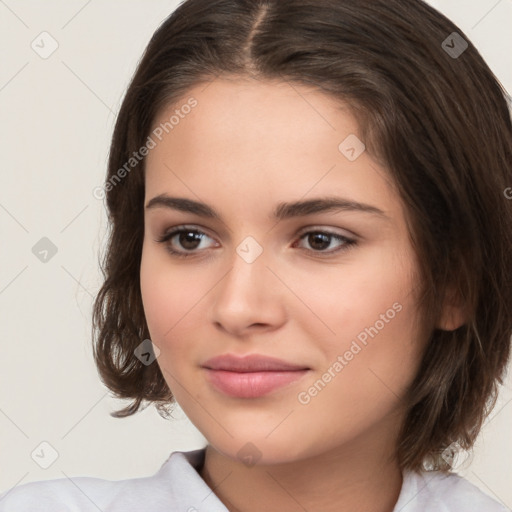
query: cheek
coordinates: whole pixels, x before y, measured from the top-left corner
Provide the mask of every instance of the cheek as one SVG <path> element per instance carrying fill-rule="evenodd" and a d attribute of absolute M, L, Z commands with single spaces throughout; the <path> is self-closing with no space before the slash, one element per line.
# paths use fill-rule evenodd
<path fill-rule="evenodd" d="M 324 364 L 318 367 L 311 379 L 302 386 L 295 398 L 306 424 L 311 421 L 309 427 L 313 430 L 320 417 L 333 439 L 343 441 L 401 411 L 403 404 L 402 398 L 417 373 L 421 358 L 421 342 L 416 335 L 414 303 L 407 298 L 391 303 L 393 295 L 390 291 L 375 298 L 373 303 L 366 302 L 348 303 L 333 323 L 337 336 L 323 337 L 323 341 L 318 339 L 324 356 Z"/>
<path fill-rule="evenodd" d="M 385 395 L 393 400 L 393 393 L 399 395 L 403 393 L 417 371 L 423 345 L 418 333 L 415 289 L 416 285 L 415 260 L 408 253 L 395 251 L 378 251 L 369 258 L 353 259 L 346 266 L 330 267 L 330 271 L 297 277 L 297 294 L 306 297 L 309 308 L 315 315 L 296 315 L 303 331 L 307 331 L 323 353 L 325 368 L 317 368 L 322 373 L 330 368 L 331 374 L 336 374 L 331 390 L 337 389 L 341 396 L 354 398 L 353 408 L 364 407 L 365 400 Z M 399 255 L 407 254 L 407 259 Z M 325 380 L 331 382 L 327 374 Z M 360 397 L 362 401 L 357 406 Z"/>
<path fill-rule="evenodd" d="M 160 267 L 146 257 L 141 263 L 141 293 L 145 316 L 152 342 L 161 350 L 157 362 L 168 385 L 174 394 L 176 390 L 175 379 L 177 378 L 176 369 L 173 364 L 187 357 L 186 353 L 182 352 L 190 345 L 177 343 L 181 336 L 180 331 L 184 323 L 179 319 L 186 319 L 187 287 L 176 281 L 179 277 Z"/>
<path fill-rule="evenodd" d="M 159 344 L 165 344 L 166 340 L 175 329 L 180 319 L 186 316 L 197 290 L 197 285 L 191 286 L 190 278 L 185 277 L 184 273 L 169 264 L 164 251 L 145 245 L 143 249 L 140 274 L 141 295 L 146 319 L 153 341 Z"/>
<path fill-rule="evenodd" d="M 416 285 L 413 273 L 414 259 L 404 250 L 401 254 L 400 247 L 383 246 L 374 250 L 367 249 L 349 254 L 338 264 L 318 264 L 310 268 L 294 267 L 282 270 L 288 281 L 293 283 L 293 290 L 298 297 L 302 298 L 312 314 L 295 317 L 317 323 L 318 331 L 325 339 L 331 337 L 334 345 L 379 322 L 380 327 L 382 323 L 381 316 L 389 312 L 385 319 L 391 318 L 396 327 L 400 322 L 393 319 L 411 314 L 412 302 L 414 298 L 411 292 Z M 408 312 L 395 315 L 397 307 L 393 309 L 395 303 L 401 304 Z"/>
<path fill-rule="evenodd" d="M 143 248 L 140 273 L 141 294 L 145 316 L 152 341 L 159 347 L 161 353 L 158 359 L 159 364 L 173 373 L 180 372 L 184 361 L 194 362 L 198 356 L 197 347 L 194 341 L 205 317 L 202 311 L 208 291 L 214 286 L 216 276 L 206 268 L 192 271 L 186 269 L 186 265 L 171 262 L 169 256 L 159 247 L 155 248 L 150 246 Z"/>

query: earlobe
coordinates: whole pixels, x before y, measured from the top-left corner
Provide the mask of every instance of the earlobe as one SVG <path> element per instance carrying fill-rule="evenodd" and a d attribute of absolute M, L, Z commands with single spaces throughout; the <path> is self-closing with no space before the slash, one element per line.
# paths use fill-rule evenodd
<path fill-rule="evenodd" d="M 446 295 L 440 317 L 436 327 L 441 330 L 450 331 L 456 330 L 468 321 L 466 309 L 459 294 L 455 293 L 452 288 Z"/>

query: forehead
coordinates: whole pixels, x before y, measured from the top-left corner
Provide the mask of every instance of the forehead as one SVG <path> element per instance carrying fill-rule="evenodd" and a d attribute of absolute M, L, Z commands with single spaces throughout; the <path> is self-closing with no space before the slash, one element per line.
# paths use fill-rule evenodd
<path fill-rule="evenodd" d="M 329 124 L 320 110 L 336 108 L 345 109 L 348 105 L 321 91 L 316 87 L 285 80 L 268 79 L 262 80 L 254 78 L 222 76 L 201 82 L 193 86 L 177 100 L 163 108 L 159 114 L 160 120 L 164 119 L 177 108 L 186 102 L 189 97 L 195 97 L 202 106 L 203 113 L 219 110 L 227 114 L 243 103 L 248 115 L 253 115 L 269 107 L 284 112 L 291 109 L 295 111 L 298 109 L 311 121 L 313 117 L 319 117 Z M 278 99 L 279 106 L 275 106 Z"/>
<path fill-rule="evenodd" d="M 341 135 L 345 133 L 357 133 L 359 128 L 347 105 L 341 103 L 311 87 L 289 82 L 274 82 L 237 78 L 222 78 L 193 87 L 177 101 L 162 110 L 153 122 L 153 128 L 162 131 L 163 138 L 172 139 L 184 149 L 183 143 L 194 144 L 198 157 L 217 148 L 231 144 L 231 151 L 240 154 L 250 149 L 254 155 L 264 142 L 266 152 L 281 153 L 292 149 L 295 154 L 305 152 L 322 137 L 328 143 L 326 136 Z M 196 103 L 193 108 L 188 107 L 192 103 Z M 251 155 L 244 153 L 246 159 Z"/>
<path fill-rule="evenodd" d="M 287 82 L 272 82 L 243 79 L 218 79 L 193 87 L 177 101 L 162 110 L 153 122 L 153 133 L 158 129 L 162 140 L 155 138 L 156 145 L 146 158 L 146 198 L 165 192 L 178 192 L 183 196 L 214 197 L 219 203 L 233 204 L 235 195 L 240 197 L 240 209 L 261 206 L 263 198 L 277 200 L 295 200 L 310 192 L 324 195 L 336 193 L 363 202 L 377 200 L 387 210 L 393 200 L 386 171 L 373 162 L 364 151 L 354 160 L 349 160 L 339 147 L 348 139 L 357 143 L 360 136 L 358 124 L 348 106 L 313 88 Z"/>

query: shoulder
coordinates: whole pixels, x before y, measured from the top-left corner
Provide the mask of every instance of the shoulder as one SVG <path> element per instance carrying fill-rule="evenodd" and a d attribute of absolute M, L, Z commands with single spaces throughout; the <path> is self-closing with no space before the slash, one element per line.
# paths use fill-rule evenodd
<path fill-rule="evenodd" d="M 150 476 L 123 480 L 108 480 L 92 477 L 68 477 L 22 484 L 0 493 L 0 512 L 77 512 L 98 512 L 98 510 L 112 512 L 124 512 L 146 510 L 154 512 L 170 512 L 174 510 L 186 511 L 195 508 L 191 505 L 204 506 L 201 502 L 209 498 L 208 504 L 212 512 L 227 512 L 226 507 L 215 496 L 196 470 L 204 459 L 204 449 L 185 452 L 173 452 L 154 475 Z"/>
<path fill-rule="evenodd" d="M 41 512 L 49 512 L 53 510 L 66 511 L 76 510 L 97 512 L 107 506 L 110 499 L 115 499 L 115 495 L 120 492 L 126 481 L 110 481 L 97 478 L 85 477 L 74 477 L 32 482 L 19 485 L 0 494 L 0 512 L 22 512 L 32 510 L 37 510 Z"/>
<path fill-rule="evenodd" d="M 0 494 L 0 512 L 31 512 L 36 510 L 40 512 L 65 512 L 69 511 L 94 512 L 101 510 L 123 510 L 127 511 L 132 510 L 144 509 L 144 504 L 150 503 L 156 505 L 158 500 L 171 500 L 170 490 L 173 486 L 164 487 L 162 484 L 172 468 L 169 458 L 157 473 L 151 476 L 121 480 L 108 480 L 94 477 L 78 476 L 31 482 L 16 486 Z M 179 484 L 174 477 L 174 485 Z"/>
<path fill-rule="evenodd" d="M 439 471 L 425 471 L 420 473 L 408 472 L 404 473 L 404 480 L 401 494 L 394 510 L 404 512 L 429 511 L 436 512 L 491 512 L 511 512 L 508 508 L 485 493 L 469 481 L 454 473 L 447 474 Z"/>

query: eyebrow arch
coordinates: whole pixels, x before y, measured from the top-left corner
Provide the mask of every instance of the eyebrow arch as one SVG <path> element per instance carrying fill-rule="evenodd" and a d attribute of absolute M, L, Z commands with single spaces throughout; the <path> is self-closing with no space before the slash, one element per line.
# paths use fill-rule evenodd
<path fill-rule="evenodd" d="M 374 206 L 334 196 L 321 197 L 303 201 L 299 201 L 287 203 L 285 202 L 278 203 L 269 220 L 282 220 L 296 217 L 300 217 L 322 212 L 347 211 L 354 211 L 372 214 L 390 220 L 390 218 L 381 210 Z M 222 217 L 215 209 L 204 203 L 189 199 L 169 196 L 165 194 L 161 194 L 152 198 L 146 205 L 146 210 L 157 208 L 168 208 L 190 213 L 203 217 L 215 219 L 222 221 Z"/>

